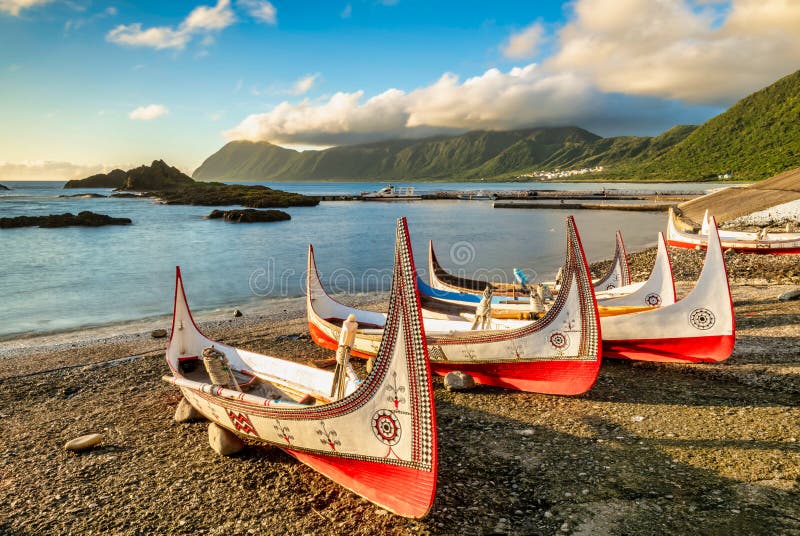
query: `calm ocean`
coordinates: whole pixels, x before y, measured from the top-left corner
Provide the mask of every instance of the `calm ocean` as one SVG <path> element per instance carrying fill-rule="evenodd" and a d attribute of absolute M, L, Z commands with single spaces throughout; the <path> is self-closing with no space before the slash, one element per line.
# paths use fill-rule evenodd
<path fill-rule="evenodd" d="M 63 182 L 3 182 L 13 190 L 0 192 L 0 217 L 90 211 L 133 219 L 133 225 L 95 228 L 23 229 L 0 230 L 0 338 L 75 329 L 86 326 L 137 320 L 171 313 L 175 265 L 181 265 L 191 306 L 198 311 L 303 295 L 308 243 L 314 243 L 319 270 L 335 292 L 364 292 L 388 289 L 393 253 L 395 220 L 403 215 L 408 218 L 418 269 L 425 277 L 428 239 L 433 240 L 441 263 L 452 270 L 469 276 L 491 267 L 509 275 L 514 267 L 524 268 L 530 276 L 549 280 L 563 260 L 565 210 L 493 210 L 491 201 L 435 201 L 400 203 L 323 202 L 319 206 L 290 208 L 291 221 L 265 224 L 232 224 L 204 218 L 214 207 L 165 206 L 148 199 L 102 199 L 58 198 L 61 194 L 96 193 L 107 195 L 111 190 L 63 190 Z M 655 244 L 657 232 L 665 228 L 664 214 L 614 211 L 576 211 L 575 215 L 589 261 L 611 257 L 615 230 L 621 228 L 629 251 Z M 627 189 L 666 191 L 705 190 L 714 184 L 651 184 L 643 185 L 576 183 L 413 183 L 419 193 L 440 190 L 481 190 L 563 189 L 576 190 Z M 349 194 L 377 190 L 386 183 L 262 183 L 275 188 L 310 194 Z"/>

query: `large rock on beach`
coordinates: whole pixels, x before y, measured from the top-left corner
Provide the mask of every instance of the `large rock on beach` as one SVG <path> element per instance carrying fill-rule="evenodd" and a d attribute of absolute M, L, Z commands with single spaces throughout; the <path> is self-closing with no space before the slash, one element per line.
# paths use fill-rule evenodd
<path fill-rule="evenodd" d="M 800 289 L 796 289 L 794 290 L 788 291 L 781 294 L 778 298 L 781 301 L 791 301 L 800 299 Z"/>
<path fill-rule="evenodd" d="M 0 229 L 4 229 L 24 227 L 31 227 L 52 228 L 74 226 L 96 227 L 108 225 L 129 225 L 133 222 L 127 218 L 115 218 L 107 215 L 99 214 L 88 211 L 83 211 L 76 215 L 70 213 L 42 216 L 21 216 L 6 218 L 0 218 Z"/>
<path fill-rule="evenodd" d="M 167 330 L 163 328 L 158 328 L 151 331 L 151 337 L 154 338 L 165 338 L 167 335 Z"/>
<path fill-rule="evenodd" d="M 450 391 L 462 391 L 474 388 L 476 384 L 473 377 L 460 371 L 454 371 L 447 373 L 444 380 L 445 388 Z"/>
<path fill-rule="evenodd" d="M 201 413 L 184 398 L 182 398 L 177 407 L 174 416 L 174 420 L 179 423 L 198 421 L 206 419 L 202 413 Z"/>
<path fill-rule="evenodd" d="M 268 210 L 245 209 L 241 210 L 231 210 L 227 211 L 219 210 L 214 210 L 206 217 L 209 219 L 222 219 L 227 222 L 236 223 L 245 223 L 266 222 L 283 221 L 290 220 L 291 216 L 287 213 L 279 210 Z"/>
<path fill-rule="evenodd" d="M 104 440 L 104 435 L 97 433 L 81 436 L 79 437 L 67 442 L 64 446 L 65 449 L 69 451 L 78 452 L 90 449 L 99 444 Z"/>
<path fill-rule="evenodd" d="M 223 456 L 227 456 L 238 453 L 244 449 L 244 443 L 232 432 L 214 423 L 210 423 L 208 427 L 209 444 L 215 452 Z"/>

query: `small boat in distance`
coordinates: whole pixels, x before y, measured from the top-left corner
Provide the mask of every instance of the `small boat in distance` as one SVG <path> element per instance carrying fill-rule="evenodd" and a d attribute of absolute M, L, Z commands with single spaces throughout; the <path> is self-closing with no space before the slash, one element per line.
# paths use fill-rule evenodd
<path fill-rule="evenodd" d="M 422 200 L 421 196 L 414 193 L 415 188 L 410 186 L 406 187 L 397 187 L 390 184 L 385 187 L 375 192 L 362 192 L 360 196 L 363 201 L 401 201 Z"/>
<path fill-rule="evenodd" d="M 494 200 L 498 197 L 494 194 L 490 193 L 489 194 L 482 190 L 475 192 L 465 192 L 458 195 L 457 198 L 460 200 L 475 200 L 473 201 L 482 200 Z"/>

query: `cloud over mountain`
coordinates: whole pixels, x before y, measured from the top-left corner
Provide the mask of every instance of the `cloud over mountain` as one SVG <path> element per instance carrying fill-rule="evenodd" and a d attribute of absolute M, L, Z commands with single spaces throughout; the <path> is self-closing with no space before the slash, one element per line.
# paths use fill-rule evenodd
<path fill-rule="evenodd" d="M 517 59 L 536 55 L 543 42 L 556 44 L 548 59 L 503 71 L 495 67 L 463 81 L 456 74 L 446 73 L 429 85 L 410 90 L 391 88 L 371 97 L 363 91 L 339 92 L 320 100 L 284 101 L 264 112 L 251 114 L 223 135 L 228 139 L 266 140 L 286 144 L 333 145 L 396 137 L 412 137 L 477 129 L 506 129 L 532 125 L 579 125 L 590 129 L 602 119 L 607 125 L 669 125 L 680 119 L 674 116 L 677 107 L 685 114 L 693 108 L 713 112 L 800 66 L 800 3 L 783 0 L 734 0 L 727 2 L 697 0 L 575 0 L 568 21 L 550 37 L 539 21 L 511 34 L 499 51 L 508 58 Z"/>

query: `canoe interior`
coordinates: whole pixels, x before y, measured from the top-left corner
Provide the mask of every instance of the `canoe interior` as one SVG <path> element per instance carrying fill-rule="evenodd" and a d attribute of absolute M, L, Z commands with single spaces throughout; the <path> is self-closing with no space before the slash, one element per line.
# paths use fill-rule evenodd
<path fill-rule="evenodd" d="M 242 371 L 234 370 L 234 375 L 242 392 L 270 400 L 288 401 L 302 404 L 313 405 L 318 402 L 315 398 L 306 393 L 276 386 L 268 381 L 258 378 L 248 371 Z M 180 368 L 183 375 L 186 379 L 211 385 L 211 381 L 202 360 L 195 355 L 180 359 Z"/>

